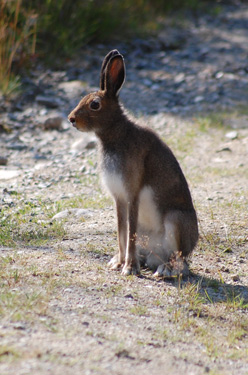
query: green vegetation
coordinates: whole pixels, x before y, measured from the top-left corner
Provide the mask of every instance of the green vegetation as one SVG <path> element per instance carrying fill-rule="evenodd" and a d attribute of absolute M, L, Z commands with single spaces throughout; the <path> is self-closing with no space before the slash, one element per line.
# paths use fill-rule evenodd
<path fill-rule="evenodd" d="M 36 15 L 32 12 L 28 12 L 22 4 L 22 0 L 2 0 L 0 6 L 0 91 L 5 95 L 9 95 L 18 88 L 20 84 L 18 75 L 14 74 L 17 70 L 26 64 L 29 56 L 34 55 L 36 40 Z"/>
<path fill-rule="evenodd" d="M 109 196 L 103 195 L 103 194 L 99 192 L 96 196 L 88 195 L 84 195 L 76 196 L 72 198 L 69 198 L 65 200 L 59 200 L 55 202 L 53 207 L 55 212 L 56 213 L 57 213 L 63 210 L 75 208 L 83 208 L 100 209 L 112 205 L 112 200 Z"/>
<path fill-rule="evenodd" d="M 55 239 L 63 238 L 65 231 L 62 223 L 50 220 L 54 213 L 53 208 L 48 209 L 46 203 L 38 202 L 35 203 L 30 201 L 23 200 L 17 197 L 17 200 L 13 207 L 3 206 L 0 211 L 0 224 L 1 228 L 0 235 L 0 245 L 7 246 L 15 246 L 21 243 L 28 246 L 33 245 L 43 245 Z"/>
<path fill-rule="evenodd" d="M 0 245 L 7 246 L 15 246 L 21 243 L 27 246 L 42 246 L 52 241 L 61 239 L 65 236 L 64 221 L 51 220 L 55 214 L 64 210 L 69 210 L 75 208 L 80 208 L 101 209 L 112 204 L 112 199 L 108 196 L 102 194 L 98 191 L 94 196 L 90 195 L 82 195 L 60 200 L 54 202 L 38 200 L 28 200 L 18 195 L 13 196 L 13 206 L 4 205 L 0 211 L 0 224 L 1 228 L 0 235 Z"/>

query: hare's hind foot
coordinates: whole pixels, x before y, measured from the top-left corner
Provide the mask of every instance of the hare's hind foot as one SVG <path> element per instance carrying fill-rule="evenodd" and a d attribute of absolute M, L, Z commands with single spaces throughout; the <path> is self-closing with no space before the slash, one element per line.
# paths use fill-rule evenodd
<path fill-rule="evenodd" d="M 187 262 L 184 259 L 180 258 L 172 263 L 164 263 L 158 266 L 157 270 L 154 274 L 155 277 L 162 277 L 168 279 L 170 279 L 180 277 L 185 277 L 189 276 L 189 270 Z"/>

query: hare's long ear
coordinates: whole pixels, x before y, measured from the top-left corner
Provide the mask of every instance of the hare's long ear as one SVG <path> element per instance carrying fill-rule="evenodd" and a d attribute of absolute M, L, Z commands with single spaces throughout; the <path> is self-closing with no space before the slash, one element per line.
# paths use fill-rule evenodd
<path fill-rule="evenodd" d="M 112 96 L 117 96 L 124 82 L 125 78 L 125 68 L 124 61 L 122 55 L 119 54 L 112 57 L 109 61 L 106 68 L 105 73 L 106 77 L 105 78 L 105 88 L 107 95 Z"/>
<path fill-rule="evenodd" d="M 100 88 L 101 90 L 105 90 L 105 83 L 106 71 L 106 67 L 111 58 L 116 55 L 120 55 L 119 51 L 115 49 L 115 50 L 110 51 L 105 57 L 102 64 L 100 76 Z"/>

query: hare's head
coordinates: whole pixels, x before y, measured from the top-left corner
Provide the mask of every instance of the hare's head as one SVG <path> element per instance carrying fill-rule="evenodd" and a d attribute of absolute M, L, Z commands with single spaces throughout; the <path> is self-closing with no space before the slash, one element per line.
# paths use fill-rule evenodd
<path fill-rule="evenodd" d="M 123 57 L 117 50 L 113 50 L 106 56 L 102 64 L 100 79 L 100 90 L 96 92 L 88 94 L 82 99 L 74 110 L 68 116 L 69 121 L 80 131 L 100 131 L 102 127 L 107 126 L 110 120 L 116 118 L 116 117 L 120 111 L 120 107 L 118 101 L 118 94 L 123 84 L 125 77 L 125 67 Z"/>

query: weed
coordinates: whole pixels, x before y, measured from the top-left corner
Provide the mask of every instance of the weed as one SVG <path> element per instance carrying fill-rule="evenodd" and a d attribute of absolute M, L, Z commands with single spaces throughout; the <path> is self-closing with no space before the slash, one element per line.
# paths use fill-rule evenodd
<path fill-rule="evenodd" d="M 179 157 L 181 161 L 187 156 L 189 156 L 193 150 L 193 146 L 195 142 L 197 135 L 196 130 L 192 127 L 185 129 L 185 133 L 180 135 L 180 137 L 175 137 L 174 134 L 170 137 L 167 137 L 165 141 L 173 150 L 177 150 L 178 153 L 180 153 Z"/>
<path fill-rule="evenodd" d="M 95 197 L 91 195 L 82 195 L 67 199 L 56 201 L 53 208 L 53 213 L 57 213 L 63 210 L 73 208 L 83 208 L 88 209 L 86 208 L 96 209 L 105 208 L 110 205 L 112 205 L 112 200 L 110 197 L 102 195 L 101 193 L 98 193 Z"/>
<path fill-rule="evenodd" d="M 65 234 L 65 230 L 62 222 L 50 222 L 49 219 L 51 216 L 51 211 L 47 210 L 45 204 L 37 206 L 34 202 L 26 201 L 16 198 L 18 199 L 14 207 L 4 207 L 0 212 L 0 221 L 1 225 L 0 240 L 0 244 L 4 246 L 15 246 L 21 242 L 29 246 L 32 245 L 43 245 L 56 238 L 62 238 Z M 40 220 L 42 215 L 43 215 L 44 220 Z M 44 209 L 43 214 L 42 213 L 42 208 Z"/>
<path fill-rule="evenodd" d="M 10 346 L 4 345 L 0 345 L 0 362 L 4 361 L 5 363 L 7 360 L 9 361 L 20 358 L 21 356 L 21 355 L 17 350 Z"/>
<path fill-rule="evenodd" d="M 206 301 L 205 297 L 200 293 L 201 286 L 201 282 L 196 283 L 198 284 L 188 283 L 182 288 L 178 287 L 178 305 L 185 315 L 185 310 L 189 312 L 193 313 L 193 315 L 199 317 L 201 314 L 203 304 L 207 302 Z M 190 314 L 186 314 L 186 315 L 190 316 Z M 179 311 L 178 314 L 180 315 Z"/>
<path fill-rule="evenodd" d="M 147 314 L 148 311 L 146 306 L 142 305 L 136 305 L 130 308 L 130 312 L 135 315 L 142 316 L 148 315 Z"/>
<path fill-rule="evenodd" d="M 7 315 L 9 320 L 16 321 L 26 321 L 30 319 L 37 319 L 36 313 L 40 315 L 45 313 L 46 309 L 46 303 L 47 297 L 38 292 L 26 292 L 18 290 L 6 290 L 2 292 L 0 298 L 0 314 L 2 317 Z"/>
<path fill-rule="evenodd" d="M 241 296 L 240 293 L 236 294 L 233 288 L 229 289 L 225 291 L 226 297 L 226 304 L 227 308 L 234 310 L 240 310 L 238 309 L 247 310 L 248 308 L 248 300 L 245 300 L 244 297 Z"/>
<path fill-rule="evenodd" d="M 195 119 L 195 124 L 199 130 L 199 131 L 203 133 L 207 133 L 210 129 L 211 128 L 215 128 L 213 129 L 219 128 L 219 129 L 223 127 L 224 121 L 224 119 L 226 115 L 226 113 L 217 112 L 219 113 L 213 112 L 215 113 L 208 114 L 208 116 L 204 117 L 199 117 Z"/>
<path fill-rule="evenodd" d="M 12 0 L 8 1 L 2 1 L 0 7 L 0 90 L 4 95 L 8 96 L 19 88 L 20 84 L 19 77 L 13 74 L 13 65 L 18 63 L 22 64 L 24 59 L 27 59 L 27 57 L 34 54 L 36 41 L 36 15 L 31 12 L 26 12 L 24 8 L 21 5 L 21 0 Z"/>

